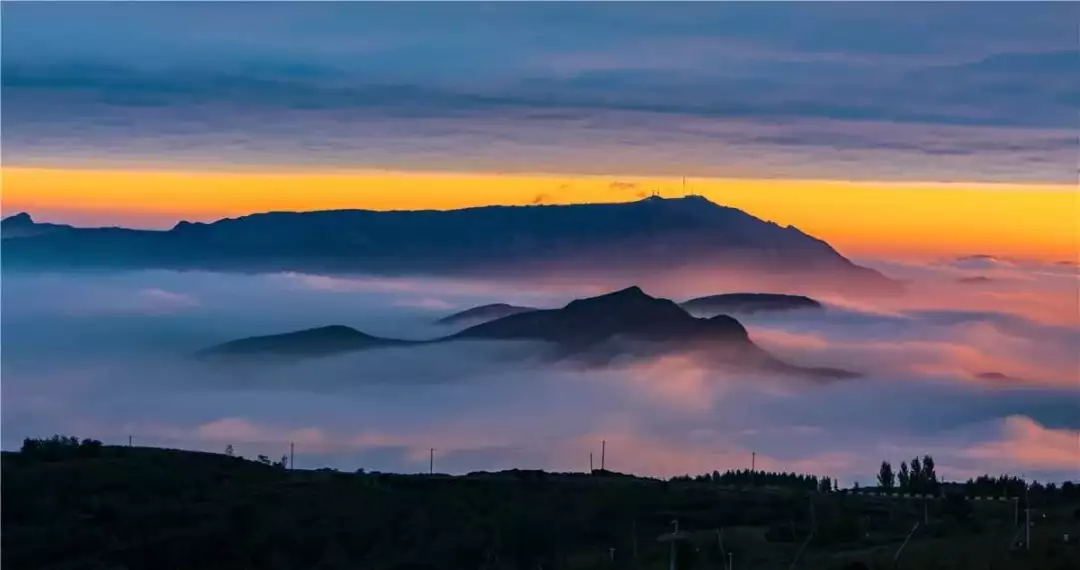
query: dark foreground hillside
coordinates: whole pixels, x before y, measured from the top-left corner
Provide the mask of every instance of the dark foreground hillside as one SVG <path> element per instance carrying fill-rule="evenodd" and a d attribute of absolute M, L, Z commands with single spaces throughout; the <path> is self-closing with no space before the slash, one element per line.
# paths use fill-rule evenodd
<path fill-rule="evenodd" d="M 693 481 L 660 481 L 599 472 L 592 475 L 517 471 L 449 477 L 298 471 L 224 455 L 160 449 L 105 446 L 66 456 L 2 455 L 2 566 L 6 569 L 202 569 L 225 568 L 279 569 L 506 569 L 669 568 L 670 543 L 659 540 L 679 520 L 678 569 L 723 569 L 729 554 L 735 568 L 762 570 L 796 568 L 827 569 L 893 568 L 893 557 L 911 526 L 923 521 L 899 560 L 901 569 L 1080 569 L 1080 545 L 1062 540 L 1063 533 L 1080 534 L 1075 504 L 1037 508 L 1031 553 L 1009 549 L 1015 530 L 1011 503 L 944 499 L 925 502 L 768 488 L 740 489 Z"/>

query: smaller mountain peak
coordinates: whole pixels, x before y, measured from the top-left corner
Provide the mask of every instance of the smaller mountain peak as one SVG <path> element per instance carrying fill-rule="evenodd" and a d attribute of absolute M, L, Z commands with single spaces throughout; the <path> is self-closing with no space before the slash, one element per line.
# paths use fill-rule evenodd
<path fill-rule="evenodd" d="M 674 304 L 668 301 L 650 296 L 637 286 L 631 286 L 619 290 L 589 298 L 573 300 L 565 308 L 570 310 L 599 311 L 613 311 L 654 306 Z"/>
<path fill-rule="evenodd" d="M 640 287 L 635 285 L 600 296 L 603 297 L 614 298 L 618 297 L 623 298 L 640 297 L 653 298 L 645 293 Z"/>
<path fill-rule="evenodd" d="M 26 226 L 36 224 L 29 213 L 21 212 L 8 217 L 2 220 L 3 224 L 17 226 Z"/>
<path fill-rule="evenodd" d="M 203 223 L 199 222 L 192 222 L 185 220 L 181 220 L 173 226 L 171 231 L 184 230 L 192 229 L 193 228 L 204 225 Z"/>

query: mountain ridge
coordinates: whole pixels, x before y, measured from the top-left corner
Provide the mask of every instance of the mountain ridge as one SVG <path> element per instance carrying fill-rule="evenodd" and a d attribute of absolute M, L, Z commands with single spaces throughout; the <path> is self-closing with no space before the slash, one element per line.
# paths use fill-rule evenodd
<path fill-rule="evenodd" d="M 466 275 L 518 275 L 528 272 L 629 273 L 697 267 L 774 276 L 783 282 L 820 283 L 838 288 L 894 289 L 897 283 L 875 271 L 850 262 L 827 243 L 792 226 L 782 226 L 696 196 L 669 199 L 653 198 L 631 202 L 558 205 L 482 206 L 452 210 L 373 211 L 360 209 L 262 213 L 208 222 L 180 222 L 168 230 L 136 230 L 120 228 L 78 228 L 32 236 L 14 237 L 5 241 L 4 268 L 117 268 L 229 270 L 245 272 L 283 272 Z"/>
<path fill-rule="evenodd" d="M 446 316 L 436 320 L 436 324 L 447 325 L 478 324 L 506 316 L 523 312 L 538 310 L 534 307 L 520 306 L 500 302 L 476 306 Z"/>

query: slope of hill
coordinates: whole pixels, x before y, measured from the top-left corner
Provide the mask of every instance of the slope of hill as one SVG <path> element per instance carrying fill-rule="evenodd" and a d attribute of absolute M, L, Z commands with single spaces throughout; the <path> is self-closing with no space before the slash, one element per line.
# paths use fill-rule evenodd
<path fill-rule="evenodd" d="M 533 307 L 517 306 L 504 303 L 494 303 L 475 307 L 449 315 L 437 320 L 436 324 L 447 325 L 473 325 L 524 312 L 538 310 Z"/>
<path fill-rule="evenodd" d="M 735 272 L 755 272 L 773 276 L 799 276 L 807 284 L 820 283 L 834 287 L 893 290 L 897 285 L 877 272 L 851 263 L 826 243 L 791 227 L 764 221 L 737 209 L 720 206 L 698 196 L 675 199 L 653 198 L 627 203 L 532 206 L 494 206 L 445 211 L 381 211 L 353 210 L 263 213 L 209 223 L 180 223 L 168 231 L 105 229 L 79 229 L 11 239 L 5 243 L 4 268 L 77 267 L 201 268 L 213 270 L 449 274 L 519 274 L 532 270 L 592 272 L 658 271 L 668 268 L 706 267 Z"/>

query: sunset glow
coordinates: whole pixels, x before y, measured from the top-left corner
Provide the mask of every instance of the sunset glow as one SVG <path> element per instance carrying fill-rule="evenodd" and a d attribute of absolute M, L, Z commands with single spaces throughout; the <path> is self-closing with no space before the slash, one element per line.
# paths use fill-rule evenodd
<path fill-rule="evenodd" d="M 411 209 L 449 209 L 496 204 L 513 205 L 631 201 L 658 192 L 666 198 L 683 195 L 682 179 L 664 178 L 356 171 L 340 172 L 256 172 L 88 170 L 6 167 L 3 171 L 3 203 L 5 214 L 30 210 L 43 220 L 81 225 L 125 225 L 168 229 L 179 220 L 208 221 L 266 211 L 302 211 L 351 208 L 382 210 Z M 782 225 L 792 225 L 826 240 L 845 253 L 929 256 L 982 253 L 1057 261 L 1077 258 L 1079 197 L 1071 185 L 1047 185 L 820 181 L 755 179 L 692 179 L 687 179 L 685 192 L 700 194 L 717 203 L 741 209 Z"/>

